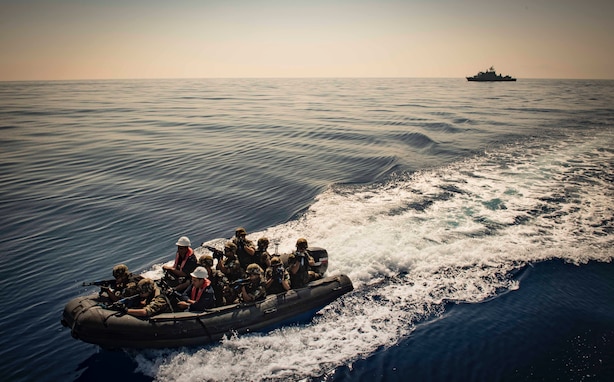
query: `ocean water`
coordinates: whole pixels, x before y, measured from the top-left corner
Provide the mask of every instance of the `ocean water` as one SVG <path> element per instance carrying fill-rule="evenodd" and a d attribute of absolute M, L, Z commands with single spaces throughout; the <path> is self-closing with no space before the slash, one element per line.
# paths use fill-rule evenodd
<path fill-rule="evenodd" d="M 198 79 L 0 83 L 0 267 L 2 274 L 1 303 L 0 370 L 3 380 L 74 381 L 118 380 L 143 381 L 286 381 L 610 380 L 614 375 L 614 81 L 520 80 L 515 83 L 469 83 L 461 79 Z M 110 277 L 112 265 L 123 262 L 136 272 L 159 276 L 161 264 L 172 261 L 177 237 L 187 234 L 197 248 L 202 242 L 231 236 L 238 225 L 246 228 L 252 240 L 267 235 L 280 253 L 290 251 L 298 236 L 329 251 L 329 273 L 349 274 L 356 289 L 323 309 L 307 324 L 284 326 L 270 332 L 234 337 L 209 346 L 169 350 L 109 352 L 73 339 L 59 321 L 66 301 L 94 290 L 80 283 Z"/>

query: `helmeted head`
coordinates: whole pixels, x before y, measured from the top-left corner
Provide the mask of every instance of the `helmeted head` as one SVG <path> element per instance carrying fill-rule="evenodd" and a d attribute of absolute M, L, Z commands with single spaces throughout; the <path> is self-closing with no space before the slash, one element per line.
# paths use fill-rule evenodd
<path fill-rule="evenodd" d="M 204 255 L 199 258 L 198 263 L 199 265 L 212 267 L 214 262 L 214 260 L 212 256 L 210 255 Z"/>
<path fill-rule="evenodd" d="M 118 264 L 113 267 L 112 273 L 114 278 L 118 279 L 128 275 L 128 267 L 124 264 Z"/>
<path fill-rule="evenodd" d="M 238 236 L 243 236 L 247 235 L 246 229 L 242 227 L 238 227 L 235 231 L 235 236 L 240 237 Z"/>
<path fill-rule="evenodd" d="M 148 278 L 143 278 L 145 279 L 140 280 L 137 286 L 137 290 L 138 289 L 140 294 L 148 294 L 152 293 L 155 289 L 155 285 L 153 280 Z"/>
<path fill-rule="evenodd" d="M 299 238 L 296 243 L 297 250 L 298 249 L 304 250 L 308 248 L 308 243 L 306 239 L 304 238 Z"/>
<path fill-rule="evenodd" d="M 259 238 L 257 244 L 258 248 L 262 249 L 266 249 L 268 247 L 269 243 L 269 239 L 265 237 Z"/>
<path fill-rule="evenodd" d="M 271 260 L 271 266 L 274 267 L 278 266 L 282 264 L 281 258 L 278 256 L 273 256 Z"/>
<path fill-rule="evenodd" d="M 230 241 L 228 241 L 227 243 L 226 241 L 224 248 L 225 252 L 229 252 L 235 254 L 236 254 L 237 249 L 237 245 L 234 243 Z"/>
<path fill-rule="evenodd" d="M 179 238 L 176 244 L 179 247 L 188 247 L 192 244 L 187 236 L 183 236 Z"/>
<path fill-rule="evenodd" d="M 208 278 L 208 274 L 207 270 L 203 267 L 197 267 L 190 275 L 198 279 L 206 279 Z"/>
<path fill-rule="evenodd" d="M 251 264 L 247 266 L 246 272 L 248 275 L 249 276 L 254 275 L 258 275 L 258 276 L 262 275 L 263 272 L 261 268 L 258 264 Z"/>

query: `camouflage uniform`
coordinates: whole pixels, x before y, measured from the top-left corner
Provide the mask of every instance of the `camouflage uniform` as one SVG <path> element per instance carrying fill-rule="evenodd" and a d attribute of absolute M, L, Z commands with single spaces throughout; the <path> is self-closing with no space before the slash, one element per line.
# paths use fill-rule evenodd
<path fill-rule="evenodd" d="M 270 263 L 270 259 L 271 257 L 269 253 L 266 249 L 256 249 L 254 256 L 256 265 L 257 264 L 263 269 L 267 269 Z"/>
<path fill-rule="evenodd" d="M 133 296 L 139 293 L 137 286 L 139 281 L 144 277 L 136 275 L 129 273 L 127 282 L 124 284 L 116 284 L 116 290 L 120 292 L 120 298 L 124 298 Z"/>
<path fill-rule="evenodd" d="M 245 290 L 248 295 L 249 295 L 256 301 L 264 299 L 266 296 L 266 290 L 265 283 L 261 281 L 255 284 L 251 283 L 245 285 Z"/>
<path fill-rule="evenodd" d="M 228 258 L 224 261 L 224 265 L 227 270 L 226 275 L 229 281 L 235 281 L 244 278 L 245 274 L 243 269 L 240 264 L 239 260 L 236 258 Z"/>
<path fill-rule="evenodd" d="M 124 264 L 119 264 L 115 266 L 114 265 L 112 273 L 115 280 L 112 281 L 108 287 L 101 288 L 102 291 L 106 292 L 109 298 L 113 302 L 119 299 L 133 296 L 139 293 L 137 286 L 139 281 L 144 278 L 129 272 L 128 267 Z"/>
<path fill-rule="evenodd" d="M 151 316 L 162 313 L 169 312 L 171 309 L 168 300 L 164 295 L 160 293 L 159 289 L 156 288 L 153 294 L 152 293 L 153 297 L 149 297 L 146 301 L 146 305 L 142 308 L 146 310 L 147 316 Z"/>

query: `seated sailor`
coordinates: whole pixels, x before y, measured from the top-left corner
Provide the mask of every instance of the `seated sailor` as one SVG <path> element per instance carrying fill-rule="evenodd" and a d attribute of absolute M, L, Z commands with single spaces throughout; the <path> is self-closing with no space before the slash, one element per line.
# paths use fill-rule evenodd
<path fill-rule="evenodd" d="M 141 317 L 149 317 L 161 313 L 169 312 L 171 308 L 168 298 L 160 292 L 159 288 L 155 285 L 154 281 L 148 278 L 145 278 L 138 282 L 137 288 L 138 288 L 141 300 L 138 307 L 125 309 L 124 312 L 130 315 Z"/>
<path fill-rule="evenodd" d="M 216 299 L 214 290 L 209 279 L 207 270 L 203 267 L 197 267 L 194 272 L 191 273 L 192 281 L 190 285 L 186 289 L 183 294 L 183 301 L 179 301 L 178 304 L 179 309 L 194 312 L 200 312 L 215 307 L 215 303 Z"/>
<path fill-rule="evenodd" d="M 274 256 L 271 260 L 271 266 L 265 270 L 265 282 L 267 294 L 275 294 L 284 292 L 291 289 L 290 278 L 288 271 L 284 268 L 281 260 L 279 256 Z"/>
<path fill-rule="evenodd" d="M 246 272 L 249 278 L 247 282 L 240 285 L 241 289 L 240 295 L 240 300 L 243 302 L 250 302 L 264 299 L 266 296 L 266 289 L 264 281 L 262 277 L 263 272 L 259 265 L 255 264 L 250 264 L 247 268 Z"/>

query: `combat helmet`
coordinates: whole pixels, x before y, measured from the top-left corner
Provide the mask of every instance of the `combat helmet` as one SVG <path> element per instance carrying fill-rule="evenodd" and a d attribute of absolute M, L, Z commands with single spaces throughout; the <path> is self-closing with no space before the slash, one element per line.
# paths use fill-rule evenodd
<path fill-rule="evenodd" d="M 155 285 L 153 280 L 148 278 L 143 278 L 145 279 L 140 280 L 137 286 L 138 289 L 141 294 L 148 293 L 146 294 L 152 293 L 155 289 Z"/>
<path fill-rule="evenodd" d="M 271 260 L 271 266 L 278 266 L 282 264 L 281 258 L 278 256 L 273 256 Z"/>
<path fill-rule="evenodd" d="M 249 276 L 253 274 L 260 275 L 263 273 L 261 267 L 257 264 L 251 264 L 247 266 L 246 272 Z"/>
<path fill-rule="evenodd" d="M 296 243 L 296 247 L 300 249 L 307 249 L 308 247 L 308 243 L 306 239 L 304 238 L 299 238 Z"/>
<path fill-rule="evenodd" d="M 118 264 L 113 267 L 112 274 L 114 278 L 119 278 L 124 276 L 128 274 L 128 267 L 124 264 Z"/>
<path fill-rule="evenodd" d="M 205 265 L 212 266 L 214 261 L 213 256 L 209 255 L 204 255 L 200 257 L 198 261 L 198 264 L 205 266 Z"/>
<path fill-rule="evenodd" d="M 259 239 L 258 238 L 257 245 L 260 248 L 264 248 L 268 247 L 269 243 L 269 239 L 265 237 L 263 237 Z"/>

